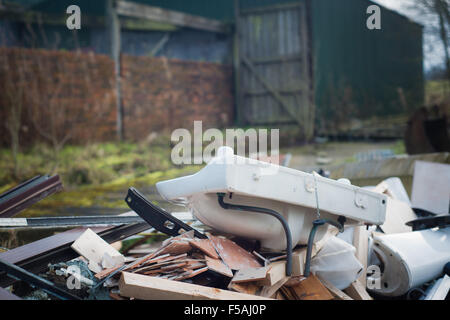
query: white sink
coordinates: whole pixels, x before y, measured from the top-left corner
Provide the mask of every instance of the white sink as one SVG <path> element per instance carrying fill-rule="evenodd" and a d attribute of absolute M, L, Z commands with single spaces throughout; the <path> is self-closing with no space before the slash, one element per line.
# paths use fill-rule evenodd
<path fill-rule="evenodd" d="M 317 217 L 316 187 L 321 218 L 328 218 L 336 221 L 340 215 L 346 218 L 346 225 L 369 224 L 384 224 L 386 207 L 386 196 L 363 189 L 345 182 L 338 181 L 284 167 L 234 155 L 232 148 L 222 147 L 215 158 L 210 161 L 205 167 L 195 174 L 175 179 L 158 182 L 156 186 L 159 193 L 167 200 L 186 199 L 195 216 L 203 223 L 223 232 L 260 240 L 263 247 L 275 250 L 283 250 L 286 246 L 285 233 L 279 221 L 271 216 L 253 212 L 223 209 L 219 204 L 217 193 L 226 193 L 225 203 L 262 207 L 274 210 L 284 216 L 288 223 L 292 234 L 293 246 L 297 244 L 306 244 L 313 222 Z M 315 241 L 321 240 L 328 227 L 324 226 L 319 228 L 316 234 Z"/>

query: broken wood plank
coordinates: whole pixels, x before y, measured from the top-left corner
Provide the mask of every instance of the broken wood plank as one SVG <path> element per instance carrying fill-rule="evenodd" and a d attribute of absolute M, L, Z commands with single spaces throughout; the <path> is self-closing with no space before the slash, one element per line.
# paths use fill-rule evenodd
<path fill-rule="evenodd" d="M 252 268 L 242 269 L 240 270 L 236 273 L 231 281 L 235 283 L 251 282 L 256 281 L 265 280 L 267 276 L 268 272 L 268 270 L 272 267 L 262 267 L 258 268 Z"/>
<path fill-rule="evenodd" d="M 195 248 L 201 251 L 210 257 L 215 259 L 219 259 L 219 256 L 216 251 L 214 247 L 209 239 L 195 239 L 190 241 L 190 244 Z"/>
<path fill-rule="evenodd" d="M 189 241 L 195 238 L 194 237 L 195 231 L 193 230 L 191 230 L 174 237 L 171 237 L 167 239 L 162 242 L 161 248 L 165 247 L 171 243 L 173 241 L 180 240 Z"/>
<path fill-rule="evenodd" d="M 299 276 L 304 274 L 305 261 L 306 261 L 307 248 L 303 248 L 293 252 L 292 257 L 292 276 Z"/>
<path fill-rule="evenodd" d="M 155 264 L 146 265 L 137 269 L 132 269 L 129 271 L 135 273 L 138 272 L 147 271 L 161 268 L 165 266 L 168 266 L 184 262 L 184 260 L 182 257 L 181 259 L 173 260 L 169 261 L 159 262 Z"/>
<path fill-rule="evenodd" d="M 192 250 L 192 248 L 188 241 L 177 240 L 173 240 L 175 241 L 172 241 L 165 247 L 160 251 L 156 254 L 159 255 L 170 253 L 172 255 L 176 255 L 186 253 Z"/>
<path fill-rule="evenodd" d="M 276 282 L 275 284 L 271 285 L 264 286 L 259 294 L 259 296 L 266 297 L 270 298 L 271 297 L 291 278 L 289 277 L 285 277 Z"/>
<path fill-rule="evenodd" d="M 194 270 L 190 270 L 185 273 L 186 274 L 181 274 L 181 275 L 174 278 L 174 280 L 178 280 L 179 281 L 191 278 L 200 274 L 207 271 L 208 269 L 208 267 L 203 267 L 205 268 L 202 268 Z"/>
<path fill-rule="evenodd" d="M 254 283 L 238 283 L 230 282 L 227 289 L 242 293 L 248 294 L 255 295 L 260 291 L 261 288 L 262 287 Z"/>
<path fill-rule="evenodd" d="M 335 300 L 353 300 L 352 298 L 339 289 L 337 288 L 331 283 L 319 277 L 320 282 L 327 288 L 334 297 Z"/>
<path fill-rule="evenodd" d="M 214 288 L 181 282 L 125 272 L 123 272 L 120 279 L 119 284 L 120 295 L 122 296 L 145 300 L 261 300 L 259 299 L 267 300 L 267 298 Z"/>
<path fill-rule="evenodd" d="M 120 266 L 116 266 L 116 267 L 105 269 L 101 271 L 100 272 L 95 274 L 95 277 L 100 280 L 106 277 L 115 271 L 120 268 Z"/>
<path fill-rule="evenodd" d="M 181 268 L 186 265 L 188 264 L 185 262 L 181 262 L 179 263 L 171 264 L 161 267 L 161 270 L 166 271 L 174 270 L 180 268 Z"/>
<path fill-rule="evenodd" d="M 268 265 L 268 270 L 266 276 L 267 277 L 263 280 L 259 281 L 260 284 L 266 286 L 272 286 L 276 283 L 282 279 L 286 278 L 286 261 L 277 261 Z"/>
<path fill-rule="evenodd" d="M 284 296 L 286 300 L 296 300 L 296 296 L 294 296 L 294 295 L 290 289 L 284 285 L 279 289 L 278 293 L 279 292 L 281 292 Z"/>
<path fill-rule="evenodd" d="M 373 299 L 367 292 L 365 288 L 361 283 L 359 280 L 355 280 L 349 287 L 344 290 L 345 293 L 353 299 L 356 300 L 373 300 Z"/>
<path fill-rule="evenodd" d="M 84 257 L 91 262 L 91 261 L 101 266 L 108 262 L 106 267 L 110 268 L 123 265 L 125 261 L 124 256 L 99 236 L 95 232 L 88 228 L 71 246 L 75 251 Z"/>
<path fill-rule="evenodd" d="M 109 295 L 111 299 L 116 300 L 126 300 L 126 299 L 120 296 L 120 295 L 116 293 L 110 292 Z"/>
<path fill-rule="evenodd" d="M 162 263 L 177 260 L 187 257 L 187 253 L 182 253 L 184 254 L 177 255 L 163 254 L 165 255 L 158 256 L 148 260 L 143 264 L 146 266 L 155 263 Z"/>
<path fill-rule="evenodd" d="M 214 259 L 207 256 L 205 256 L 206 262 L 207 267 L 211 270 L 220 274 L 231 278 L 233 277 L 233 273 L 231 269 L 226 265 L 224 264 L 222 260 L 218 259 Z"/>
<path fill-rule="evenodd" d="M 292 279 L 293 281 L 285 286 L 289 287 L 298 300 L 332 300 L 333 298 L 332 294 L 328 290 L 320 281 L 315 275 L 311 274 L 308 278 L 304 278 Z"/>
<path fill-rule="evenodd" d="M 355 256 L 360 261 L 363 266 L 363 271 L 358 279 L 360 280 L 364 287 L 366 286 L 368 261 L 368 247 L 369 235 L 368 231 L 365 226 L 354 226 L 353 240 L 353 244 L 356 249 Z"/>
<path fill-rule="evenodd" d="M 177 26 L 203 30 L 222 33 L 226 31 L 226 27 L 221 21 L 210 19 L 203 17 L 153 6 L 121 0 L 122 1 L 117 1 L 117 13 L 124 16 L 144 19 L 164 23 L 168 23 Z"/>
<path fill-rule="evenodd" d="M 230 269 L 234 270 L 238 270 L 248 268 L 256 268 L 261 266 L 256 257 L 249 252 L 245 250 L 234 242 L 230 240 L 217 237 L 211 236 L 211 241 L 214 247 L 224 262 Z"/>

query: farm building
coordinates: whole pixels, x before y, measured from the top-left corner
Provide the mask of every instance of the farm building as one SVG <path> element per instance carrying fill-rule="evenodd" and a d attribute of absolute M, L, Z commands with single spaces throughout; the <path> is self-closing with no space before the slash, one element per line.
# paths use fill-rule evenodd
<path fill-rule="evenodd" d="M 422 37 L 422 26 L 397 13 L 381 7 L 381 30 L 370 30 L 366 27 L 367 9 L 373 2 L 366 0 L 214 0 L 150 0 L 116 1 L 113 10 L 109 0 L 96 1 L 78 0 L 23 0 L 19 1 L 5 1 L 0 12 L 0 46 L 51 49 L 79 50 L 100 55 L 110 55 L 113 59 L 111 66 L 121 64 L 118 71 L 121 81 L 119 98 L 109 103 L 117 114 L 108 118 L 113 122 L 121 122 L 117 130 L 122 130 L 125 137 L 133 139 L 147 135 L 153 131 L 176 126 L 189 126 L 188 121 L 204 119 L 208 126 L 236 125 L 273 127 L 288 126 L 296 127 L 302 139 L 310 139 L 315 135 L 337 135 L 352 129 L 355 123 L 360 127 L 366 127 L 368 121 L 387 123 L 406 116 L 424 103 Z M 66 26 L 67 6 L 77 4 L 82 11 L 81 30 L 68 30 Z M 22 10 L 6 4 L 11 2 L 23 5 Z M 161 73 L 171 84 L 161 85 Z M 120 29 L 120 38 L 113 32 Z M 173 67 L 168 72 L 167 63 Z M 113 83 L 110 90 L 117 90 Z"/>

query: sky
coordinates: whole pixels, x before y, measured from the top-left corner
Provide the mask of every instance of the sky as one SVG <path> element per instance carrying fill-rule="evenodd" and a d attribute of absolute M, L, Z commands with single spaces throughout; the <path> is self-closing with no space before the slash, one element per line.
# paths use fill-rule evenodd
<path fill-rule="evenodd" d="M 426 29 L 424 33 L 424 67 L 425 71 L 429 70 L 433 67 L 437 65 L 443 65 L 444 59 L 444 50 L 441 42 L 437 40 L 435 36 L 429 35 L 426 31 L 430 29 Z M 419 14 L 411 8 L 415 0 L 374 0 L 373 2 L 379 3 L 387 8 L 391 9 L 400 13 L 406 16 L 412 20 L 420 23 L 426 26 L 433 22 L 429 20 L 424 20 L 429 18 Z"/>

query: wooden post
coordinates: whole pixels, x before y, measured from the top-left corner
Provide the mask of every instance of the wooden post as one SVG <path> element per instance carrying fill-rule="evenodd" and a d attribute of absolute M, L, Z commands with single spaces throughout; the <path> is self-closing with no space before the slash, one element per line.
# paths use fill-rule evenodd
<path fill-rule="evenodd" d="M 242 126 L 244 121 L 242 113 L 242 103 L 240 85 L 240 68 L 241 64 L 240 47 L 240 16 L 239 7 L 240 5 L 239 0 L 234 0 L 234 9 L 235 25 L 233 37 L 233 55 L 234 77 L 234 84 L 235 106 L 235 120 L 237 125 Z"/>
<path fill-rule="evenodd" d="M 116 94 L 117 116 L 116 128 L 117 134 L 119 141 L 123 141 L 123 113 L 121 101 L 121 85 L 120 72 L 121 68 L 120 63 L 120 48 L 121 44 L 120 33 L 120 22 L 116 11 L 115 4 L 115 0 L 106 0 L 106 19 L 108 32 L 110 41 L 110 48 L 109 53 L 114 62 L 115 77 L 116 83 Z"/>

